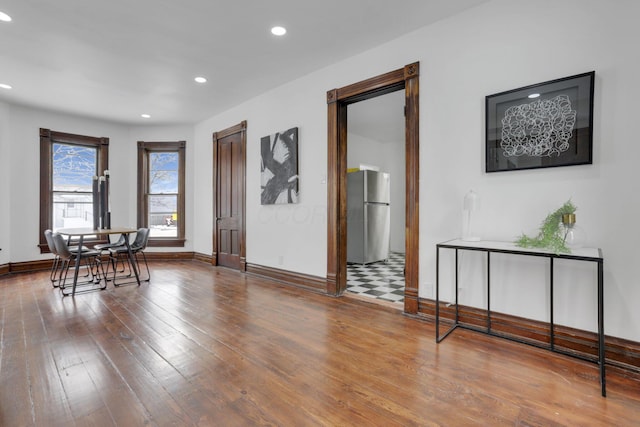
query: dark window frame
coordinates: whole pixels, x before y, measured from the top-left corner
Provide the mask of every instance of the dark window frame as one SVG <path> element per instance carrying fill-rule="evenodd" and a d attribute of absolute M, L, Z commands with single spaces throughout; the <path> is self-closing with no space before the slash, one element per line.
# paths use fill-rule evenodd
<path fill-rule="evenodd" d="M 149 154 L 156 152 L 178 152 L 178 185 L 177 208 L 179 221 L 177 229 L 178 233 L 178 237 L 149 237 L 148 246 L 157 247 L 184 247 L 185 241 L 185 170 L 186 141 L 166 141 L 158 142 L 138 141 L 137 202 L 137 221 L 138 227 L 148 227 L 148 204 L 147 204 L 149 169 Z"/>
<path fill-rule="evenodd" d="M 101 175 L 108 169 L 108 156 L 109 138 L 87 136 L 54 131 L 44 128 L 40 128 L 40 202 L 39 247 L 41 253 L 50 253 L 44 234 L 45 229 L 53 229 L 53 170 L 52 147 L 54 143 L 58 143 L 88 147 L 97 148 L 97 154 L 98 174 Z M 96 238 L 90 239 L 85 239 L 85 244 L 91 246 L 94 244 L 107 242 L 103 235 Z"/>

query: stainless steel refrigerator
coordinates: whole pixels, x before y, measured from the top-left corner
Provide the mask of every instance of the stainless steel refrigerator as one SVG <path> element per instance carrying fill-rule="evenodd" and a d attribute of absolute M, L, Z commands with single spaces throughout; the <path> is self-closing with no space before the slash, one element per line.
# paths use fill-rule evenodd
<path fill-rule="evenodd" d="M 388 173 L 366 170 L 347 173 L 347 262 L 351 263 L 366 264 L 388 259 L 389 255 L 390 223 L 390 177 Z"/>

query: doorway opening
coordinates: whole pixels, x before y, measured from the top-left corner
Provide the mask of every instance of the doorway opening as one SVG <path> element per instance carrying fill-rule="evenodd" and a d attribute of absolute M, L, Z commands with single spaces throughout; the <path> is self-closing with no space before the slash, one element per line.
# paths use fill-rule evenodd
<path fill-rule="evenodd" d="M 328 168 L 327 181 L 328 205 L 327 224 L 328 228 L 327 245 L 327 293 L 334 295 L 342 295 L 347 287 L 347 109 L 350 104 L 398 91 L 404 91 L 405 116 L 405 137 L 404 141 L 405 161 L 405 273 L 404 312 L 414 314 L 418 312 L 419 220 L 419 63 L 415 62 L 397 70 L 337 89 L 330 90 L 327 94 L 328 112 Z"/>
<path fill-rule="evenodd" d="M 348 105 L 347 152 L 347 292 L 351 295 L 366 297 L 369 302 L 388 303 L 393 307 L 400 309 L 404 306 L 405 228 L 405 121 L 404 116 L 405 98 L 403 90 L 393 92 Z"/>

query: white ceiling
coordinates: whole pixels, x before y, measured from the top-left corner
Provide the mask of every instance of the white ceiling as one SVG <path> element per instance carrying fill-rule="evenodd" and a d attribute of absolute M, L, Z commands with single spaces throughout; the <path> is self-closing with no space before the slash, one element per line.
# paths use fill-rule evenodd
<path fill-rule="evenodd" d="M 489 0 L 328 0 L 316 1 L 294 0 L 25 0 L 1 0 L 0 9 L 14 19 L 10 23 L 0 22 L 0 83 L 12 85 L 12 90 L 0 89 L 0 101 L 54 110 L 129 124 L 193 123 L 212 116 L 270 89 L 431 23 L 475 6 Z M 271 35 L 270 28 L 275 25 L 285 26 L 289 33 L 279 38 Z M 207 77 L 209 82 L 201 86 L 192 80 L 199 75 Z M 151 119 L 141 119 L 141 113 L 151 114 Z"/>

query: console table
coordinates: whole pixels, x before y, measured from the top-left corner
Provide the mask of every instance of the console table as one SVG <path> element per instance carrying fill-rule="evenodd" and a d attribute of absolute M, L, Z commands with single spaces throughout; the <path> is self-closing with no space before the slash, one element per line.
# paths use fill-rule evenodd
<path fill-rule="evenodd" d="M 602 396 L 606 396 L 605 367 L 605 352 L 603 306 L 603 258 L 601 248 L 583 248 L 575 249 L 570 253 L 556 253 L 539 249 L 521 248 L 510 242 L 487 241 L 471 242 L 455 239 L 436 244 L 436 300 L 435 304 L 436 318 L 436 342 L 439 343 L 447 337 L 455 328 L 462 328 L 476 331 L 532 345 L 586 360 L 594 361 L 590 358 L 584 357 L 556 348 L 554 340 L 554 312 L 553 308 L 554 294 L 554 259 L 562 259 L 597 263 L 598 352 L 597 364 L 599 364 L 601 391 Z M 538 344 L 494 332 L 491 326 L 491 309 L 490 300 L 491 278 L 490 262 L 492 253 L 509 254 L 523 256 L 545 257 L 549 259 L 550 271 L 549 275 L 550 297 L 549 345 Z M 481 328 L 459 322 L 458 296 L 458 254 L 459 250 L 470 251 L 477 251 L 486 253 L 487 279 L 487 321 L 486 328 Z M 440 316 L 439 282 L 440 278 L 440 249 L 450 249 L 455 251 L 455 315 L 452 327 L 441 336 L 439 328 Z"/>

